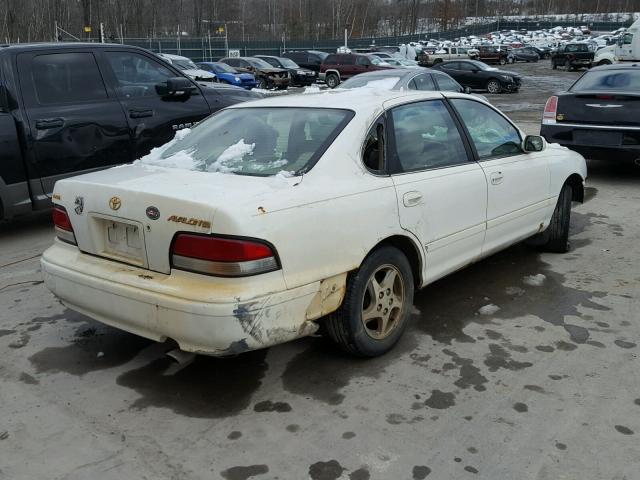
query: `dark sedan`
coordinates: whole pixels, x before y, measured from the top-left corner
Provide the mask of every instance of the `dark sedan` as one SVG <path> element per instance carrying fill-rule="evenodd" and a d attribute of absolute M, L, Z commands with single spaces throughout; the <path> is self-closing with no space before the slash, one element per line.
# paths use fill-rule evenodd
<path fill-rule="evenodd" d="M 550 143 L 558 143 L 580 153 L 590 159 L 640 161 L 640 64 L 618 64 L 592 68 L 577 80 L 566 92 L 550 97 L 545 106 L 540 134 Z"/>
<path fill-rule="evenodd" d="M 500 70 L 489 66 L 482 62 L 474 60 L 454 60 L 452 61 L 447 61 L 436 64 L 432 68 L 436 70 L 441 70 L 449 75 L 464 87 L 469 87 L 475 90 L 485 90 L 493 94 L 504 92 L 517 92 L 521 85 L 521 79 L 518 73 Z"/>
<path fill-rule="evenodd" d="M 259 58 L 265 61 L 274 67 L 288 70 L 291 80 L 291 86 L 308 86 L 316 83 L 317 75 L 313 70 L 303 68 L 298 65 L 292 60 L 288 58 L 262 55 L 257 55 L 256 58 Z"/>
<path fill-rule="evenodd" d="M 534 50 L 526 48 L 515 48 L 511 50 L 510 54 L 515 61 L 523 61 L 528 63 L 531 62 L 537 62 L 540 58 L 538 54 Z"/>

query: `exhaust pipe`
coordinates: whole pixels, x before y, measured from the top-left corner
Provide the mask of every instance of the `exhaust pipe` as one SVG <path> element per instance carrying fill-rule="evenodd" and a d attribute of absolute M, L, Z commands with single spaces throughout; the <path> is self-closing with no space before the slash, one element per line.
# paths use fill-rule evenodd
<path fill-rule="evenodd" d="M 176 348 L 166 353 L 166 356 L 173 360 L 172 364 L 167 369 L 164 373 L 164 375 L 173 375 L 177 373 L 191 364 L 196 359 L 196 353 L 186 352 L 178 348 Z"/>

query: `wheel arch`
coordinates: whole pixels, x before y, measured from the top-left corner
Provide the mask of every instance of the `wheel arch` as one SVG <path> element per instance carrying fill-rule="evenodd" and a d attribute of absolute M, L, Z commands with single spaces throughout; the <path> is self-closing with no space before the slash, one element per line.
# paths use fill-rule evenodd
<path fill-rule="evenodd" d="M 419 248 L 415 241 L 409 237 L 404 235 L 393 235 L 380 241 L 368 252 L 367 256 L 368 256 L 375 251 L 383 247 L 390 246 L 394 247 L 401 251 L 406 257 L 410 264 L 414 280 L 414 287 L 419 288 L 422 284 L 423 258 Z"/>
<path fill-rule="evenodd" d="M 577 202 L 584 203 L 584 181 L 582 177 L 577 173 L 573 173 L 566 180 L 563 185 L 570 185 L 572 188 L 572 200 Z"/>
<path fill-rule="evenodd" d="M 323 73 L 325 73 L 325 77 L 330 74 L 334 74 L 337 75 L 339 80 L 341 80 L 341 76 L 339 71 L 335 69 L 328 69 Z"/>

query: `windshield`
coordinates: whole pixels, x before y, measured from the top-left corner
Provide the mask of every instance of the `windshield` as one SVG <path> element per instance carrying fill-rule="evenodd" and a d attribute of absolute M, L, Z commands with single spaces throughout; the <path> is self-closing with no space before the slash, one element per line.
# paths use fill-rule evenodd
<path fill-rule="evenodd" d="M 173 141 L 141 159 L 144 164 L 206 172 L 232 173 L 256 176 L 267 176 L 282 173 L 287 176 L 294 175 L 311 168 L 353 116 L 352 111 L 335 109 L 290 107 L 272 108 L 242 108 L 225 110 L 209 118 L 188 134 L 179 133 Z"/>
<path fill-rule="evenodd" d="M 283 67 L 288 68 L 300 68 L 297 64 L 290 59 L 286 58 L 280 58 L 278 59 Z"/>
<path fill-rule="evenodd" d="M 198 68 L 195 64 L 195 63 L 190 60 L 186 59 L 181 59 L 179 60 L 174 60 L 172 61 L 175 66 L 181 70 L 197 70 Z"/>
<path fill-rule="evenodd" d="M 617 91 L 636 92 L 640 91 L 640 71 L 634 70 L 606 70 L 604 71 L 592 71 L 588 72 L 577 81 L 569 90 L 573 92 L 600 90 L 609 91 Z"/>
<path fill-rule="evenodd" d="M 214 70 L 218 72 L 234 73 L 238 72 L 232 67 L 226 64 L 222 63 L 215 63 L 213 66 Z"/>
<path fill-rule="evenodd" d="M 246 58 L 247 63 L 248 62 L 253 66 L 257 68 L 274 68 L 269 63 L 261 59 L 257 58 Z"/>
<path fill-rule="evenodd" d="M 386 58 L 385 61 L 384 61 L 379 58 L 375 56 L 370 56 L 368 57 L 373 65 L 380 65 L 385 64 Z"/>

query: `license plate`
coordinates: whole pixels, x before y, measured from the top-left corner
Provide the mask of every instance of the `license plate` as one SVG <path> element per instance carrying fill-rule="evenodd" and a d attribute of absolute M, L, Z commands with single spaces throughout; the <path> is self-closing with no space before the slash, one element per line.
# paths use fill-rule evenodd
<path fill-rule="evenodd" d="M 137 225 L 121 222 L 109 220 L 104 220 L 105 234 L 105 242 L 104 240 L 105 253 L 115 256 L 120 256 L 137 262 L 141 262 L 143 258 L 143 244 L 140 229 Z"/>
<path fill-rule="evenodd" d="M 622 133 L 618 132 L 608 131 L 584 130 L 576 130 L 573 134 L 573 139 L 576 144 L 594 146 L 619 146 L 622 142 Z"/>

